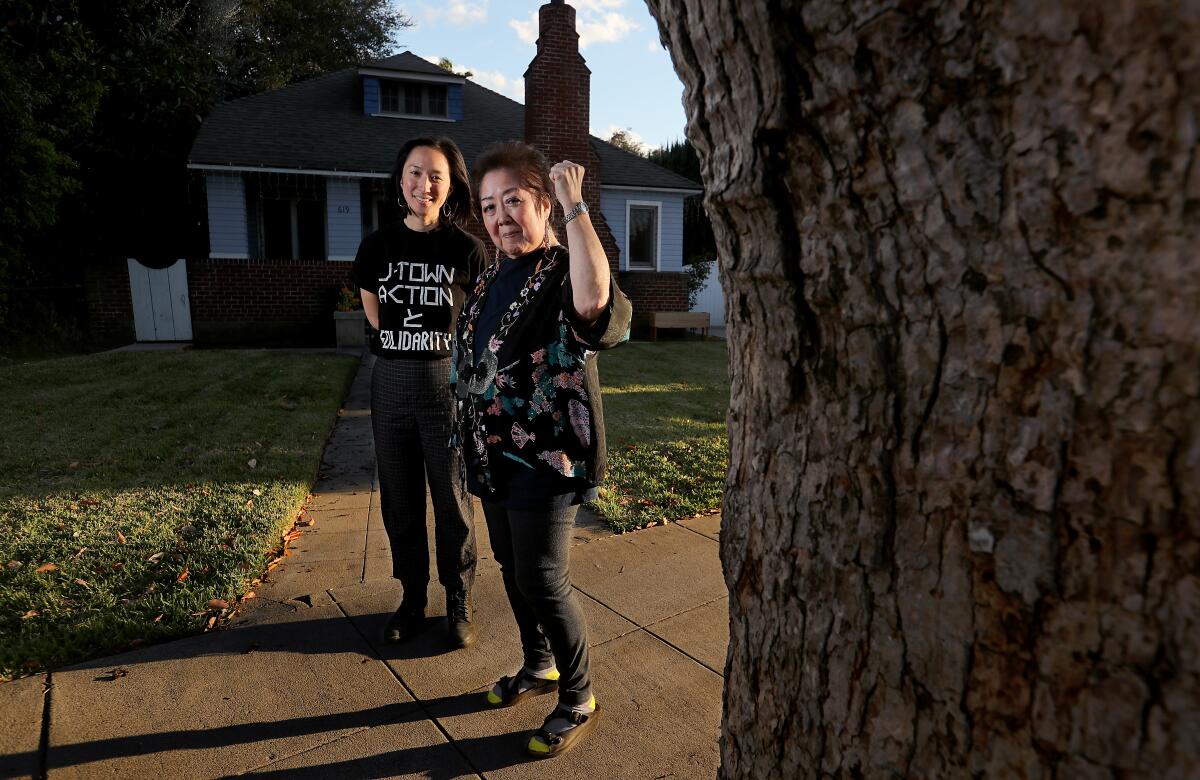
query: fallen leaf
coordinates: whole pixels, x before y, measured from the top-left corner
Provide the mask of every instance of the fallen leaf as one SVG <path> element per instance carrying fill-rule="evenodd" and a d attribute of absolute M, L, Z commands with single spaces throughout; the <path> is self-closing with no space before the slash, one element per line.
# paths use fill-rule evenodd
<path fill-rule="evenodd" d="M 256 593 L 253 591 L 249 591 L 243 596 L 242 596 L 241 600 L 244 601 L 250 600 L 256 598 Z"/>
<path fill-rule="evenodd" d="M 38 567 L 35 571 L 37 573 L 46 573 L 55 571 L 59 568 L 57 564 L 53 563 L 47 563 Z"/>
<path fill-rule="evenodd" d="M 22 568 L 23 564 L 21 561 L 11 560 L 6 565 L 7 570 L 16 570 Z"/>
<path fill-rule="evenodd" d="M 208 619 L 205 631 L 206 630 L 211 630 L 215 624 L 217 620 L 217 616 L 213 616 Z"/>
<path fill-rule="evenodd" d="M 222 599 L 215 598 L 208 601 L 207 605 L 210 609 L 219 610 L 227 610 L 229 606 L 228 602 Z"/>
<path fill-rule="evenodd" d="M 250 499 L 246 501 L 245 506 L 247 508 L 251 508 L 253 505 L 253 499 Z"/>
<path fill-rule="evenodd" d="M 38 611 L 33 609 L 29 609 L 22 617 L 22 619 L 29 619 L 35 617 L 39 615 Z"/>
<path fill-rule="evenodd" d="M 116 533 L 117 542 L 121 545 L 125 545 L 127 540 L 126 539 L 122 532 L 118 530 Z"/>
<path fill-rule="evenodd" d="M 252 458 L 247 463 L 248 467 L 251 469 L 255 469 L 257 466 L 257 460 Z"/>
<path fill-rule="evenodd" d="M 165 556 L 165 552 L 158 552 L 151 555 L 147 560 L 149 562 L 153 564 L 157 564 Z"/>
<path fill-rule="evenodd" d="M 160 622 L 163 618 L 164 617 L 164 613 L 160 613 L 159 615 L 154 618 L 152 622 L 156 623 Z"/>
<path fill-rule="evenodd" d="M 129 674 L 128 670 L 124 668 L 117 668 L 111 670 L 104 675 L 95 678 L 96 681 L 114 681 Z M 133 640 L 136 642 L 140 640 Z"/>
<path fill-rule="evenodd" d="M 262 494 L 262 490 L 257 488 L 252 491 L 253 496 L 261 496 Z"/>
<path fill-rule="evenodd" d="M 100 501 L 93 499 L 80 499 L 78 503 L 83 506 L 91 507 L 99 505 Z"/>
<path fill-rule="evenodd" d="M 209 610 L 203 610 L 190 613 L 191 616 L 201 616 L 209 614 Z"/>
<path fill-rule="evenodd" d="M 74 583 L 81 586 L 86 586 L 90 585 L 88 581 L 81 578 L 75 578 Z"/>
<path fill-rule="evenodd" d="M 75 462 L 71 462 L 68 467 L 68 468 L 73 470 L 78 468 L 79 467 L 79 463 L 80 462 L 76 461 Z"/>
<path fill-rule="evenodd" d="M 73 557 L 77 560 L 89 549 L 85 546 L 80 549 Z"/>
<path fill-rule="evenodd" d="M 185 566 L 178 576 L 176 581 L 180 583 L 188 578 L 189 574 L 189 569 Z"/>
<path fill-rule="evenodd" d="M 111 565 L 111 569 L 114 571 L 119 571 L 124 568 L 124 564 L 121 562 L 116 562 Z"/>

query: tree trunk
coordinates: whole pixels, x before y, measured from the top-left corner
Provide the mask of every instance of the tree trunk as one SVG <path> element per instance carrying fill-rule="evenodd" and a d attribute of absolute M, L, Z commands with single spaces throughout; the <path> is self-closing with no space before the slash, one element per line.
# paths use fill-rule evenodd
<path fill-rule="evenodd" d="M 1200 777 L 1200 163 L 1200 4 L 1149 0 L 745 2 L 737 0 L 647 0 L 685 85 L 689 137 L 699 152 L 727 300 L 732 393 L 729 415 L 731 456 L 722 532 L 722 560 L 731 598 L 722 749 L 722 777 L 919 776 Z"/>

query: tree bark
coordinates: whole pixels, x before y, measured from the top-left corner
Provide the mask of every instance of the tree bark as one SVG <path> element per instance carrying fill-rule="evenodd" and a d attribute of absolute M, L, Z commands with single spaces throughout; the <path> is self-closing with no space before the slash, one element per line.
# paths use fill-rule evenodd
<path fill-rule="evenodd" d="M 730 610 L 721 777 L 1038 777 L 1200 776 L 1200 144 L 1200 5 L 1192 1 L 822 1 L 647 0 L 684 85 L 689 137 L 699 152 L 727 301 L 732 394 L 728 419 L 731 453 L 721 539 Z"/>

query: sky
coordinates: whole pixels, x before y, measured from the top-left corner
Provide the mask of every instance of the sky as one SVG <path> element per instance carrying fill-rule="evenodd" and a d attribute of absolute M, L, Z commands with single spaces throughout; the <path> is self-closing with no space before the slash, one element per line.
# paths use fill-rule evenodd
<path fill-rule="evenodd" d="M 660 43 L 657 26 L 642 0 L 567 0 L 576 9 L 581 51 L 592 74 L 590 123 L 592 134 L 606 140 L 616 130 L 629 130 L 633 138 L 652 148 L 685 138 L 686 119 L 682 106 L 683 86 L 673 69 L 669 55 Z M 414 21 L 416 26 L 397 32 L 395 52 L 408 51 L 435 62 L 442 57 L 450 58 L 456 69 L 473 71 L 472 81 L 524 103 L 524 72 L 536 52 L 537 11 L 545 0 L 395 0 L 394 5 Z"/>

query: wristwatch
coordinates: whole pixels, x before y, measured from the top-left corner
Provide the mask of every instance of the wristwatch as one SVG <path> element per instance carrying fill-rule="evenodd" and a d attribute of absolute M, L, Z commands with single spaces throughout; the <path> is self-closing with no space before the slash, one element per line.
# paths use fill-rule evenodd
<path fill-rule="evenodd" d="M 583 213 L 588 213 L 589 209 L 586 202 L 581 201 L 565 214 L 564 221 L 564 226 Z"/>

